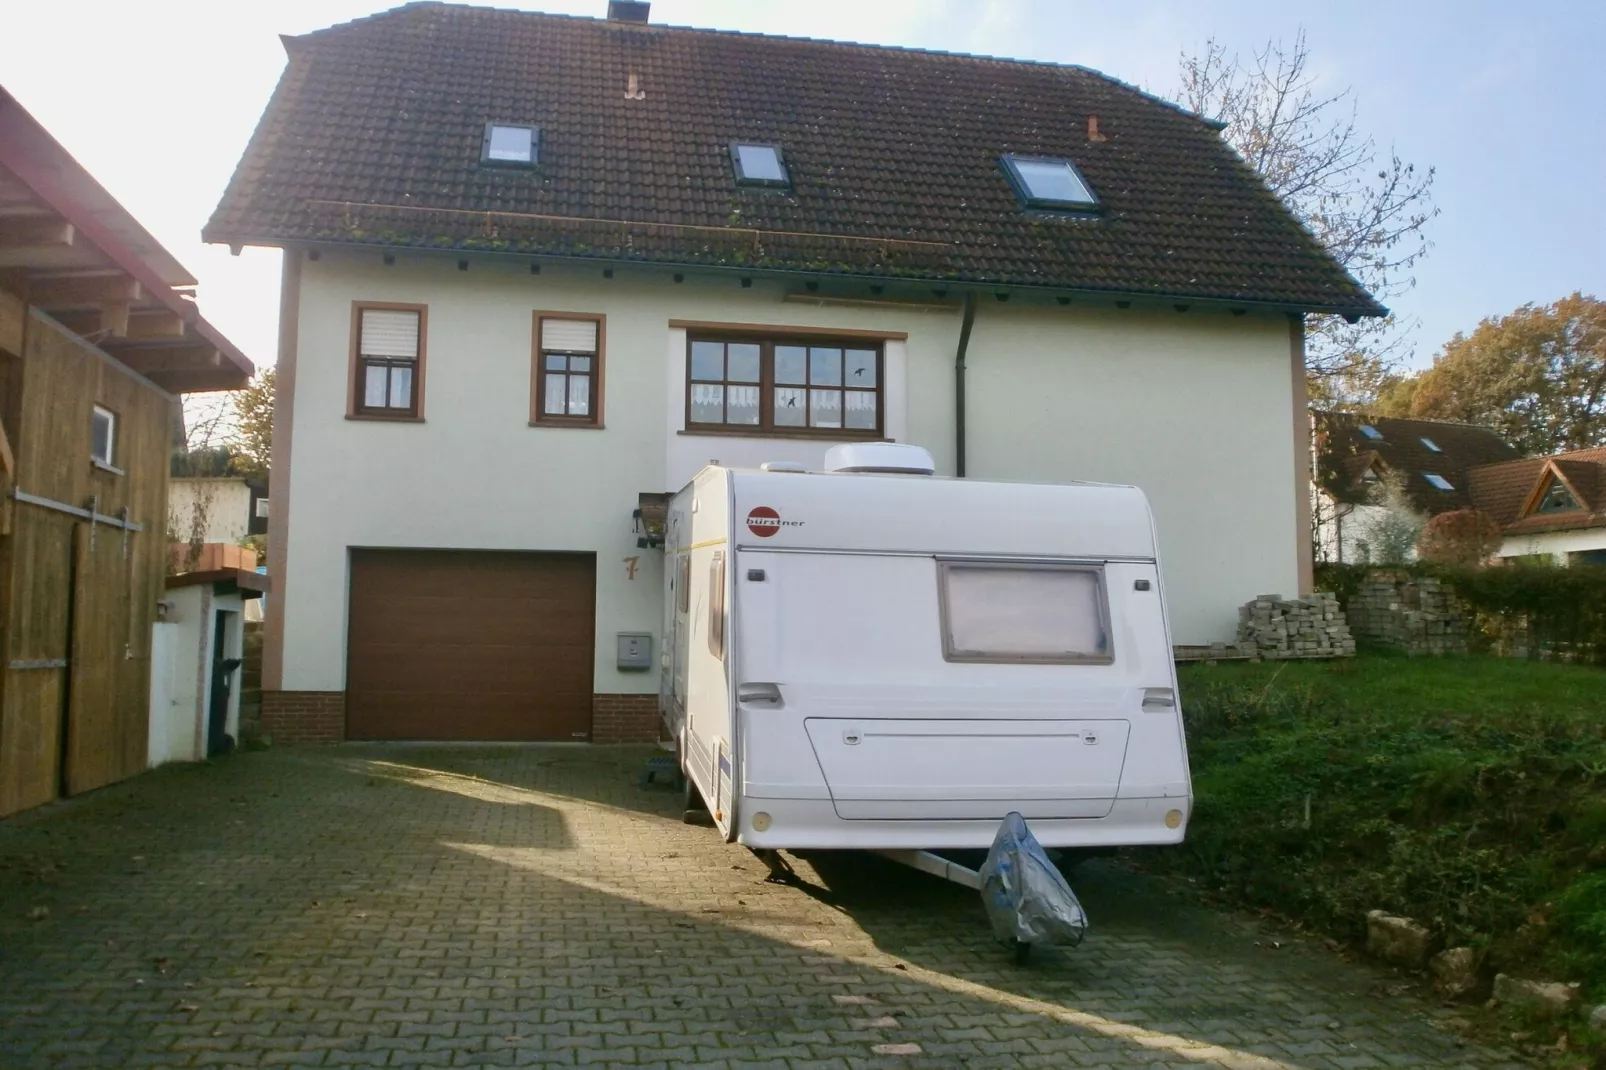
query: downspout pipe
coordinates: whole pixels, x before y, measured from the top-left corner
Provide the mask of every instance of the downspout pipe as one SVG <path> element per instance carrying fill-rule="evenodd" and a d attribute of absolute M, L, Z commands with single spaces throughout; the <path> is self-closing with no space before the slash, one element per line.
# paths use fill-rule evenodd
<path fill-rule="evenodd" d="M 967 292 L 964 299 L 962 321 L 955 360 L 955 475 L 961 478 L 966 476 L 966 357 L 973 327 L 975 311 L 975 292 Z"/>

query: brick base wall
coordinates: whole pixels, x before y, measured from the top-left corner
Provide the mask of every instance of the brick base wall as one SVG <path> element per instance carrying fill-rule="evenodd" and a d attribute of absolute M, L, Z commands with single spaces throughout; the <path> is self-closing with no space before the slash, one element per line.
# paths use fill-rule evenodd
<path fill-rule="evenodd" d="M 345 739 L 345 692 L 305 691 L 278 691 L 268 690 L 261 693 L 261 729 L 277 745 L 303 745 L 339 743 Z"/>
<path fill-rule="evenodd" d="M 657 694 L 595 694 L 593 698 L 593 722 L 591 742 L 598 744 L 655 742 L 660 738 L 660 720 Z"/>

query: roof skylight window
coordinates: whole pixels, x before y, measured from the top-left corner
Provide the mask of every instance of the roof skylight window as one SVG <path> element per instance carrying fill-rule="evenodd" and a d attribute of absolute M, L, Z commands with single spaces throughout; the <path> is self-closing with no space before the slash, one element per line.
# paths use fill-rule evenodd
<path fill-rule="evenodd" d="M 497 123 L 486 123 L 482 152 L 482 161 L 487 163 L 516 166 L 533 166 L 538 162 L 539 142 L 539 128 L 533 126 Z"/>
<path fill-rule="evenodd" d="M 789 177 L 779 146 L 753 143 L 732 143 L 730 149 L 737 182 L 743 185 L 782 187 L 789 185 Z"/>
<path fill-rule="evenodd" d="M 1439 474 L 1435 473 L 1424 472 L 1423 476 L 1430 485 L 1441 491 L 1454 491 L 1454 486 L 1449 481 Z"/>
<path fill-rule="evenodd" d="M 1384 437 L 1381 432 L 1374 427 L 1368 424 L 1363 424 L 1359 426 L 1360 432 L 1367 438 L 1372 440 L 1381 441 Z"/>
<path fill-rule="evenodd" d="M 1420 438 L 1421 443 L 1429 450 L 1438 453 L 1443 453 L 1442 448 L 1430 438 L 1424 436 Z"/>
<path fill-rule="evenodd" d="M 1098 206 L 1099 201 L 1083 177 L 1070 160 L 1062 158 L 1025 156 L 1006 154 L 1001 158 L 1004 168 L 1017 193 L 1028 207 L 1067 210 L 1091 210 Z"/>

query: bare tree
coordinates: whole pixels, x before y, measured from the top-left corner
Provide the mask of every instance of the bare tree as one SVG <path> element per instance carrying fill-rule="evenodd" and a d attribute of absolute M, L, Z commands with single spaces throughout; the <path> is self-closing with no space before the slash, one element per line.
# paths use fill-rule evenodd
<path fill-rule="evenodd" d="M 1435 169 L 1419 170 L 1392 151 L 1381 153 L 1373 139 L 1360 131 L 1351 90 L 1321 94 L 1309 69 L 1310 51 L 1302 29 L 1290 45 L 1273 40 L 1245 61 L 1212 38 L 1197 55 L 1181 55 L 1178 100 L 1192 111 L 1225 124 L 1222 135 L 1342 266 L 1385 305 L 1415 287 L 1413 268 L 1430 249 L 1425 225 L 1439 213 L 1430 199 Z M 1393 316 L 1350 323 L 1331 315 L 1312 322 L 1306 354 L 1314 402 L 1351 407 L 1372 400 L 1383 378 L 1410 355 L 1404 331 L 1416 322 Z"/>

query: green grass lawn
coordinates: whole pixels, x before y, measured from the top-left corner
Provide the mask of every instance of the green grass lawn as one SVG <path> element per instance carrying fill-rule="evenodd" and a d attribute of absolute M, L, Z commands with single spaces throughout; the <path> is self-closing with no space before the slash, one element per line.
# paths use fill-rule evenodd
<path fill-rule="evenodd" d="M 1487 948 L 1492 967 L 1527 976 L 1583 981 L 1592 999 L 1606 1002 L 1606 669 L 1483 658 L 1414 659 L 1368 654 L 1342 661 L 1242 663 L 1185 666 L 1179 675 L 1197 800 L 1186 845 L 1159 860 L 1242 902 L 1276 910 L 1344 938 L 1360 939 L 1366 910 L 1379 908 L 1417 918 L 1440 932 L 1446 945 Z"/>

